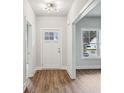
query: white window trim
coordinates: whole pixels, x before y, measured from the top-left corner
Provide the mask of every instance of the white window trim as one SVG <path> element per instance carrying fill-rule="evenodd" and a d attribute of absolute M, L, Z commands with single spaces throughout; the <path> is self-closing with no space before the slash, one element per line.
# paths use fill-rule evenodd
<path fill-rule="evenodd" d="M 100 37 L 101 35 L 100 34 L 101 34 L 101 30 L 100 29 L 90 28 L 89 30 L 88 28 L 81 28 L 81 35 L 80 36 L 81 36 L 80 40 L 81 39 L 81 42 L 80 42 L 81 43 L 80 46 L 81 46 L 81 49 L 80 49 L 80 57 L 81 59 L 100 59 L 101 58 L 101 50 L 99 51 L 100 52 L 100 55 L 98 56 L 98 47 L 100 46 L 98 44 L 102 42 L 100 40 L 102 40 L 100 39 L 101 37 Z M 82 32 L 84 31 L 96 31 L 97 32 L 97 36 L 96 37 L 97 37 L 97 50 L 96 51 L 97 52 L 97 56 L 96 57 L 84 57 L 84 56 L 82 58 L 81 53 L 82 53 L 82 45 L 83 45 L 83 42 L 82 41 L 83 41 L 82 34 L 83 34 Z M 99 37 L 98 37 L 98 34 L 99 34 Z M 99 32 L 99 33 L 98 33 Z M 98 40 L 99 39 L 99 40 Z"/>

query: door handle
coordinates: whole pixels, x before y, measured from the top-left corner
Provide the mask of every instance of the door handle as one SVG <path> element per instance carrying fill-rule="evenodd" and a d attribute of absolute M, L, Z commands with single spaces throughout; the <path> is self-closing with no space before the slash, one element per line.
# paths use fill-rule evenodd
<path fill-rule="evenodd" d="M 62 52 L 61 51 L 59 47 L 58 49 L 58 53 Z"/>

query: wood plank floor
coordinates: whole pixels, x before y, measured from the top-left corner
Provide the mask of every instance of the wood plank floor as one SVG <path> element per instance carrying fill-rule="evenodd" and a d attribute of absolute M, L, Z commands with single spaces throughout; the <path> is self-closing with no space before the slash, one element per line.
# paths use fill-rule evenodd
<path fill-rule="evenodd" d="M 29 79 L 29 83 L 25 92 L 23 93 L 100 93 L 101 89 L 100 83 L 101 72 L 100 70 L 77 70 L 77 76 L 76 80 L 71 80 L 66 71 L 64 70 L 44 70 L 40 71 L 37 71 L 33 78 Z"/>

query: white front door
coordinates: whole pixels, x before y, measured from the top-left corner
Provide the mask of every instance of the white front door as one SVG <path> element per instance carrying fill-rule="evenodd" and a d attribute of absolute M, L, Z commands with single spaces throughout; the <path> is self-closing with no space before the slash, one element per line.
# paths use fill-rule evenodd
<path fill-rule="evenodd" d="M 62 38 L 60 30 L 54 29 L 44 29 L 42 35 L 43 33 L 42 37 L 43 35 L 42 41 L 43 57 L 42 55 L 43 60 L 42 64 L 43 68 L 60 68 L 61 64 L 61 55 L 62 51 L 61 53 L 62 46 L 61 48 L 61 42 Z"/>

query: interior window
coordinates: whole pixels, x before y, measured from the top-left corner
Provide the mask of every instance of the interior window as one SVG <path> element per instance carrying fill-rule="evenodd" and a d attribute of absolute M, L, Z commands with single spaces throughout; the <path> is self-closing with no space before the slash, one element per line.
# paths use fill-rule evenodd
<path fill-rule="evenodd" d="M 84 58 L 94 58 L 98 57 L 98 52 L 99 40 L 98 42 L 99 38 L 98 40 L 99 36 L 98 31 L 89 31 L 85 30 L 87 31 L 82 31 L 81 34 L 81 39 L 82 37 L 81 42 L 81 49 L 82 47 L 81 52 L 81 57 Z"/>

